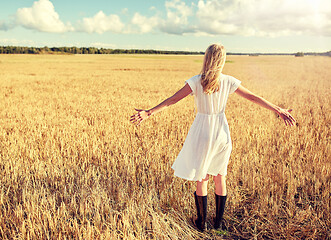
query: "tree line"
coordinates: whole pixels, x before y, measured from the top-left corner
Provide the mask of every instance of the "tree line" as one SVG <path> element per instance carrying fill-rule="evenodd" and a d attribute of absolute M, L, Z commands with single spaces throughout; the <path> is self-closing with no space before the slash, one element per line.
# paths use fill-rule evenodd
<path fill-rule="evenodd" d="M 113 49 L 90 47 L 49 47 L 32 47 L 10 46 L 0 46 L 0 54 L 161 54 L 184 55 L 200 55 L 205 53 L 203 52 L 195 51 L 172 51 L 164 50 L 142 49 Z M 306 55 L 325 56 L 331 56 L 331 51 L 321 53 L 311 52 L 305 53 L 301 52 L 293 53 L 227 53 L 227 55 L 247 55 L 251 56 L 268 55 L 289 55 L 302 56 Z"/>
<path fill-rule="evenodd" d="M 204 52 L 179 51 L 156 50 L 148 49 L 147 50 L 143 49 L 111 49 L 91 47 L 40 47 L 31 47 L 9 46 L 0 46 L 0 54 L 172 54 L 189 55 L 204 54 Z"/>

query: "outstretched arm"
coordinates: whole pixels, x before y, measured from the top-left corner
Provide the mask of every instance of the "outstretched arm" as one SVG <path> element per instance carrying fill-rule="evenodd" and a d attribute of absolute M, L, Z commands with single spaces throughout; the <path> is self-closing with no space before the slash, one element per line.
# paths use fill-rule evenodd
<path fill-rule="evenodd" d="M 156 106 L 148 110 L 138 109 L 134 109 L 139 112 L 138 113 L 134 115 L 131 116 L 130 121 L 135 124 L 138 125 L 150 116 L 155 114 L 176 103 L 191 93 L 192 91 L 189 85 L 186 82 L 185 86 L 178 91 L 172 96 L 168 98 Z"/>
<path fill-rule="evenodd" d="M 273 111 L 277 113 L 284 121 L 286 125 L 294 126 L 296 121 L 291 115 L 290 113 L 293 109 L 283 109 L 278 106 L 273 104 L 261 97 L 253 93 L 244 87 L 240 85 L 235 92 L 239 95 L 263 107 Z"/>

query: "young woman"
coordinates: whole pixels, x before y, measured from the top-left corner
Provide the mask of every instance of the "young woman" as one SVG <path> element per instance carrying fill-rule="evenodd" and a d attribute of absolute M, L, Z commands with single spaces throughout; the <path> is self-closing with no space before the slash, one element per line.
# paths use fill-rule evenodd
<path fill-rule="evenodd" d="M 291 110 L 281 108 L 271 103 L 240 85 L 241 82 L 235 78 L 221 73 L 226 59 L 226 53 L 224 47 L 218 44 L 213 44 L 208 47 L 205 53 L 204 60 L 201 73 L 187 80 L 185 86 L 173 95 L 156 106 L 148 110 L 136 109 L 138 113 L 131 116 L 130 121 L 138 125 L 143 121 L 155 114 L 176 103 L 190 94 L 195 96 L 195 101 L 197 108 L 197 113 L 194 121 L 189 131 L 183 146 L 179 154 L 172 167 L 175 175 L 187 180 L 196 181 L 197 185 L 194 195 L 197 209 L 197 220 L 195 220 L 196 227 L 203 232 L 206 227 L 207 205 L 207 187 L 209 175 L 212 175 L 215 183 L 216 215 L 214 226 L 217 230 L 221 225 L 223 230 L 222 218 L 225 206 L 227 193 L 226 188 L 226 181 L 227 167 L 232 147 L 228 124 L 224 113 L 226 104 L 229 94 L 234 92 L 243 97 L 261 106 L 277 113 L 284 121 L 286 125 L 294 126 L 296 121 L 290 114 Z"/>

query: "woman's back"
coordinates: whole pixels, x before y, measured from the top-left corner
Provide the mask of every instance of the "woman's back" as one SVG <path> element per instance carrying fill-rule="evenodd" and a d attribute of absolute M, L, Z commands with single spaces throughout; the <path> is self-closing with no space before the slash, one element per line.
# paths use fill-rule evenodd
<path fill-rule="evenodd" d="M 215 114 L 224 113 L 226 104 L 229 94 L 233 93 L 238 87 L 240 85 L 240 81 L 233 77 L 225 74 L 221 74 L 219 81 L 220 87 L 219 91 L 215 92 L 216 93 L 208 94 L 204 93 L 203 88 L 201 84 L 201 76 L 197 75 L 191 78 L 186 81 L 190 86 L 192 93 L 195 97 L 195 101 L 198 113 L 207 114 Z"/>

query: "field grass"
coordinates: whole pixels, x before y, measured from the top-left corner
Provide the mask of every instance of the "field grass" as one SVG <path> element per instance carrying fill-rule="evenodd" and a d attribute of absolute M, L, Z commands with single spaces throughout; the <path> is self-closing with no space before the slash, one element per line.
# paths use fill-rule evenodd
<path fill-rule="evenodd" d="M 196 215 L 193 194 L 196 184 L 174 177 L 171 166 L 181 148 L 194 116 L 193 98 L 189 97 L 145 122 L 138 128 L 129 123 L 129 118 L 134 112 L 134 108 L 150 108 L 166 98 L 183 86 L 184 81 L 200 71 L 202 56 L 107 55 L 0 55 L 0 239 L 245 239 L 326 239 L 331 237 L 330 112 L 331 58 L 323 57 L 261 56 L 257 57 L 241 56 L 229 56 L 224 72 L 239 78 L 244 86 L 280 106 L 293 108 L 293 116 L 298 120 L 298 126 L 289 128 L 272 112 L 258 107 L 234 94 L 229 99 L 226 112 L 233 142 L 233 149 L 228 171 L 228 199 L 225 217 L 229 230 L 226 235 L 219 236 L 218 232 L 211 230 L 200 234 L 191 223 L 191 218 Z M 209 205 L 208 222 L 211 226 L 214 213 L 214 186 L 211 180 L 209 187 Z"/>

